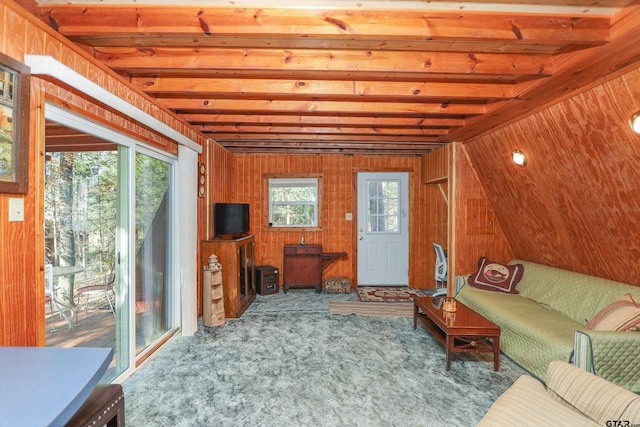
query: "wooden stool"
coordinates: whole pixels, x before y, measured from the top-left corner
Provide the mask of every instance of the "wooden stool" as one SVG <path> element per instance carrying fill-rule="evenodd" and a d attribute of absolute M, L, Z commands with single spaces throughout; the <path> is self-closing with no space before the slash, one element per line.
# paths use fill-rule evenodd
<path fill-rule="evenodd" d="M 101 426 L 116 427 L 125 427 L 124 396 L 122 386 L 118 384 L 110 384 L 108 385 L 98 385 L 80 408 L 66 425 L 68 427 L 97 427 Z"/>

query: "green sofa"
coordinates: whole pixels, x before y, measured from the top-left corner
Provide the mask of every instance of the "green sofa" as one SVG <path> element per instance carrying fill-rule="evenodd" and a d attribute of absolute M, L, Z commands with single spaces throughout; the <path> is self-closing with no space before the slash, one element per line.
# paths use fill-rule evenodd
<path fill-rule="evenodd" d="M 510 264 L 521 263 L 524 267 L 524 274 L 516 288 L 520 294 L 514 294 L 483 290 L 468 285 L 468 276 L 459 276 L 457 280 L 456 299 L 501 327 L 501 351 L 532 374 L 544 381 L 549 363 L 554 360 L 571 362 L 631 391 L 640 392 L 640 332 L 616 332 L 587 330 L 586 323 L 615 299 L 628 293 L 640 302 L 640 287 L 625 284 L 526 261 L 514 260 Z"/>

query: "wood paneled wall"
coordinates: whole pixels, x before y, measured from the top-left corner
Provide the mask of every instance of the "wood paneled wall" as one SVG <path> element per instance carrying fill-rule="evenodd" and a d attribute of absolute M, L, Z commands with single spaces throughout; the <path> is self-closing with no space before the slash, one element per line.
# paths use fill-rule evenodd
<path fill-rule="evenodd" d="M 633 134 L 628 125 L 629 117 L 640 109 L 640 70 L 634 70 L 535 114 L 470 142 L 465 147 L 489 199 L 492 203 L 515 257 L 640 286 L 640 136 Z M 529 160 L 525 167 L 516 166 L 510 160 L 513 149 L 521 149 Z"/>
<path fill-rule="evenodd" d="M 234 197 L 234 190 L 235 178 L 234 174 L 235 166 L 235 156 L 227 150 L 210 139 L 206 144 L 203 154 L 203 159 L 206 165 L 206 170 L 207 190 L 206 197 L 199 198 L 198 203 L 199 212 L 198 219 L 198 232 L 199 240 L 206 240 L 212 237 L 213 231 L 213 223 L 212 206 L 214 202 L 231 202 Z M 197 299 L 198 315 L 201 316 L 203 312 L 202 298 L 201 273 L 203 266 L 200 261 L 204 256 L 208 257 L 211 254 L 200 254 L 200 245 L 198 245 L 198 259 L 197 264 L 199 283 L 197 290 Z"/>
<path fill-rule="evenodd" d="M 207 198 L 200 198 L 201 211 L 204 217 L 199 221 L 199 235 L 204 239 L 211 238 L 213 233 L 213 217 L 211 209 L 214 202 L 231 202 L 234 197 L 234 190 L 236 181 L 235 176 L 235 156 L 223 147 L 211 140 L 209 140 L 203 153 L 206 160 L 207 168 Z"/>
<path fill-rule="evenodd" d="M 282 269 L 282 253 L 284 244 L 299 243 L 301 235 L 301 230 L 285 231 L 267 228 L 266 213 L 264 176 L 278 174 L 321 174 L 323 179 L 323 196 L 321 202 L 322 226 L 320 230 L 304 230 L 306 243 L 321 244 L 326 252 L 348 252 L 348 257 L 339 259 L 324 272 L 328 276 L 348 276 L 356 284 L 356 245 L 357 207 L 355 198 L 357 172 L 380 171 L 405 171 L 410 173 L 410 267 L 409 278 L 411 287 L 434 288 L 433 267 L 435 256 L 429 235 L 433 228 L 430 222 L 433 218 L 429 214 L 429 198 L 437 189 L 420 183 L 420 157 L 404 157 L 313 155 L 238 155 L 235 159 L 235 169 L 234 201 L 251 203 L 251 232 L 256 235 L 256 263 L 272 265 Z M 353 221 L 345 220 L 345 213 L 352 213 Z M 438 192 L 437 197 L 443 198 Z"/>
<path fill-rule="evenodd" d="M 138 125 L 77 94 L 48 81 L 33 77 L 31 81 L 30 99 L 29 174 L 28 193 L 18 195 L 0 194 L 0 346 L 23 346 L 44 345 L 45 330 L 44 319 L 44 260 L 43 229 L 44 112 L 44 100 L 48 99 L 123 131 L 175 154 L 175 145 L 150 129 Z M 24 63 L 24 54 L 50 55 L 62 63 L 201 144 L 205 142 L 204 137 L 168 112 L 152 102 L 149 97 L 131 86 L 119 76 L 95 61 L 83 51 L 46 26 L 15 3 L 8 0 L 0 0 L 0 52 Z M 8 200 L 13 197 L 23 198 L 25 208 L 25 222 L 8 222 Z"/>
<path fill-rule="evenodd" d="M 453 148 L 455 160 L 455 179 L 456 183 L 454 191 L 455 203 L 451 241 L 455 248 L 451 253 L 455 254 L 453 275 L 469 274 L 477 271 L 479 257 L 486 257 L 494 261 L 505 263 L 513 258 L 512 250 L 504 234 L 499 220 L 495 215 L 495 208 L 487 196 L 471 163 L 465 146 L 461 144 L 455 144 Z"/>
<path fill-rule="evenodd" d="M 499 262 L 508 262 L 512 257 L 512 252 L 495 215 L 495 210 L 489 201 L 462 145 L 454 143 L 432 152 L 422 158 L 422 182 L 427 183 L 427 211 L 429 228 L 428 235 L 433 241 L 440 244 L 448 251 L 449 275 L 452 281 L 455 275 L 476 272 L 479 258 L 483 256 Z M 435 270 L 435 262 L 429 262 L 429 271 Z"/>
<path fill-rule="evenodd" d="M 450 164 L 450 146 L 445 146 L 433 151 L 422 157 L 421 166 L 421 177 L 423 183 L 442 183 L 448 181 L 450 170 L 449 166 Z"/>
<path fill-rule="evenodd" d="M 427 233 L 424 237 L 426 244 L 432 247 L 432 243 L 436 243 L 442 246 L 444 250 L 450 253 L 449 236 L 449 208 L 451 200 L 451 187 L 449 181 L 451 166 L 451 144 L 433 151 L 421 159 L 421 181 L 425 187 L 427 202 L 424 207 L 424 213 L 428 226 Z M 427 266 L 424 274 L 430 278 L 429 283 L 433 282 L 433 286 L 427 286 L 430 288 L 435 287 L 435 265 L 436 259 L 435 255 L 427 257 Z"/>

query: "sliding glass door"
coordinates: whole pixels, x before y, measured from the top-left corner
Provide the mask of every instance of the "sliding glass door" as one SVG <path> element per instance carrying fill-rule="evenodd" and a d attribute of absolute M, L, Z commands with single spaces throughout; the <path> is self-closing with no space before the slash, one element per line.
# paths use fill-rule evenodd
<path fill-rule="evenodd" d="M 173 265 L 177 260 L 173 236 L 175 216 L 174 197 L 176 157 L 158 151 L 127 136 L 47 102 L 45 112 L 46 121 L 45 142 L 46 153 L 45 172 L 45 249 L 48 275 L 44 287 L 48 289 L 45 314 L 46 345 L 64 347 L 85 346 L 114 348 L 114 358 L 103 382 L 109 382 L 133 369 L 136 359 L 155 349 L 154 343 L 178 326 L 177 315 L 179 311 Z"/>

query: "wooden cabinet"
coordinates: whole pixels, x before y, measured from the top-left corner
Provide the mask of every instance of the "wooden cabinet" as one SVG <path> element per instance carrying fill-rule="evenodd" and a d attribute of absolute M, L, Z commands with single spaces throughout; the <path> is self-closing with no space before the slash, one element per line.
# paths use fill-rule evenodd
<path fill-rule="evenodd" d="M 283 289 L 285 293 L 291 288 L 315 288 L 318 293 L 322 291 L 322 245 L 285 245 L 283 252 Z"/>
<path fill-rule="evenodd" d="M 216 254 L 222 267 L 222 279 L 225 315 L 229 318 L 239 318 L 255 298 L 256 293 L 255 286 L 254 259 L 254 235 L 232 240 L 210 240 L 201 242 L 201 263 L 205 266 L 211 253 Z"/>

